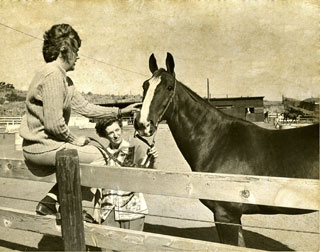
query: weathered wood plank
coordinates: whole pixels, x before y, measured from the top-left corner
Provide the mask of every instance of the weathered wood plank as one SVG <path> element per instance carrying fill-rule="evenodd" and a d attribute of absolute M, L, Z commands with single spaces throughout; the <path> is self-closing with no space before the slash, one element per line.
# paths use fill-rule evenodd
<path fill-rule="evenodd" d="M 183 238 L 171 236 L 117 228 L 100 225 L 85 223 L 85 234 L 86 244 L 92 246 L 103 247 L 108 249 L 119 250 L 144 251 L 213 251 L 211 252 L 219 251 L 223 252 L 234 251 L 248 251 L 248 249 L 223 244 Z M 61 227 L 57 225 L 54 217 L 40 216 L 30 212 L 2 207 L 0 207 L 0 226 L 8 228 L 30 231 L 50 235 L 61 236 Z M 249 251 L 261 251 L 259 250 L 249 249 Z"/>
<path fill-rule="evenodd" d="M 320 208 L 319 185 L 319 180 L 314 180 L 270 177 L 220 174 L 189 172 L 174 172 L 155 170 L 136 168 L 112 168 L 98 167 L 87 165 L 81 165 L 81 176 L 82 184 L 86 186 L 102 187 L 125 190 L 138 191 L 146 193 L 189 198 L 209 199 L 223 201 L 229 201 L 241 203 L 256 204 L 306 209 L 316 210 Z M 95 180 L 90 179 L 94 173 Z"/>
<path fill-rule="evenodd" d="M 256 204 L 296 208 L 315 210 L 320 209 L 319 185 L 319 180 L 283 178 L 256 176 L 236 175 L 188 172 L 174 172 L 136 168 L 122 168 L 100 167 L 81 164 L 81 181 L 82 185 L 94 187 L 100 187 L 136 191 L 153 194 L 179 197 L 209 199 L 224 201 L 231 201 L 241 203 Z M 0 176 L 36 180 L 34 177 L 30 176 L 22 162 L 18 160 L 0 160 Z M 43 177 L 41 181 L 53 182 L 49 177 Z M 10 169 L 6 168 L 8 164 L 12 167 Z"/>
<path fill-rule="evenodd" d="M 93 243 L 89 245 L 96 243 L 98 247 L 102 247 L 119 251 L 190 251 L 227 251 L 261 251 L 259 250 L 255 250 L 217 243 L 201 241 L 199 240 L 182 238 L 173 236 L 163 235 L 145 232 L 121 229 L 117 228 L 92 224 L 86 224 L 86 230 L 90 229 L 91 237 L 87 232 L 86 240 L 92 239 Z"/>
<path fill-rule="evenodd" d="M 56 182 L 56 176 L 50 168 L 47 169 L 48 173 L 39 174 L 38 172 L 32 173 L 28 168 L 24 160 L 18 159 L 0 159 L 0 177 L 28 180 L 35 181 L 47 182 L 52 183 Z"/>
<path fill-rule="evenodd" d="M 81 187 L 80 176 L 79 159 L 77 150 L 71 149 L 64 149 L 57 152 L 56 157 L 56 166 L 57 170 L 56 174 L 59 190 L 59 197 L 62 225 L 62 234 L 65 251 L 86 251 L 83 221 L 82 210 L 82 202 Z"/>
<path fill-rule="evenodd" d="M 56 218 L 53 216 L 44 216 L 36 215 L 35 213 L 22 210 L 13 209 L 4 207 L 0 207 L 0 226 L 2 227 L 30 231 L 43 234 L 48 234 L 57 236 L 61 236 L 61 226 L 56 224 Z"/>

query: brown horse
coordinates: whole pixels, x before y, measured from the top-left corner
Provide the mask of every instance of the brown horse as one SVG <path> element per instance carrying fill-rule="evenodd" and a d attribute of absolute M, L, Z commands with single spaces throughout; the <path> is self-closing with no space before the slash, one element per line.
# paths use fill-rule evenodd
<path fill-rule="evenodd" d="M 166 61 L 167 70 L 158 68 L 154 55 L 150 55 L 149 66 L 153 76 L 143 83 L 143 102 L 140 114 L 136 119 L 135 125 L 136 129 L 141 135 L 150 136 L 154 134 L 160 121 L 166 120 L 178 147 L 193 171 L 204 172 L 285 177 L 318 179 L 319 173 L 319 124 L 300 128 L 280 131 L 263 129 L 250 122 L 227 115 L 218 110 L 175 78 L 173 56 L 168 53 Z M 199 200 L 213 212 L 220 241 L 228 244 L 245 246 L 241 224 L 241 214 L 299 214 L 311 212 L 307 210 L 216 201 L 204 200 Z"/>

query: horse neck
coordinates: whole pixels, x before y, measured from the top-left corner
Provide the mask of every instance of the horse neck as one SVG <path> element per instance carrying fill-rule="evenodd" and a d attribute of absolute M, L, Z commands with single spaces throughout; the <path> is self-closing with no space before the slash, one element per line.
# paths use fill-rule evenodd
<path fill-rule="evenodd" d="M 168 111 L 170 115 L 166 115 L 167 122 L 169 127 L 178 147 L 186 160 L 194 171 L 199 161 L 199 154 L 200 149 L 206 148 L 205 144 L 208 144 L 208 139 L 211 141 L 215 141 L 219 136 L 216 131 L 222 129 L 221 124 L 221 117 L 223 117 L 222 113 L 217 110 L 206 101 L 179 82 L 177 82 L 176 93 L 172 101 L 169 111 Z"/>

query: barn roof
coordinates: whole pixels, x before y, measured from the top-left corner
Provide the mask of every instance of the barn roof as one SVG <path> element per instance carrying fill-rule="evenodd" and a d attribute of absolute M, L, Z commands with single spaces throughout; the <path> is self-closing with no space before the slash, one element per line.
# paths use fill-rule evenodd
<path fill-rule="evenodd" d="M 263 96 L 248 96 L 246 97 L 232 97 L 216 98 L 210 98 L 209 101 L 214 101 L 229 100 L 251 100 L 262 99 L 265 97 Z"/>

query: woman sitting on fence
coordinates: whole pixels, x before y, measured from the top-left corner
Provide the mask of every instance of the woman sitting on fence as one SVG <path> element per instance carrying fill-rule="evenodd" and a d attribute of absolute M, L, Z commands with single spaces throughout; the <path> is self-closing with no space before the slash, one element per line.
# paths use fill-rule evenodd
<path fill-rule="evenodd" d="M 96 222 L 111 226 L 142 231 L 144 224 L 144 215 L 147 214 L 147 206 L 142 193 L 129 192 L 120 190 L 98 189 L 96 195 L 95 208 L 92 215 Z M 100 146 L 104 158 L 93 162 L 94 165 L 122 166 L 131 167 L 135 166 L 153 168 L 158 155 L 158 150 L 154 147 L 149 148 L 146 153 L 140 145 L 130 146 L 129 142 L 123 139 L 122 134 L 122 123 L 120 119 L 109 118 L 104 120 L 99 120 L 96 125 L 97 134 L 101 137 L 105 138 L 109 141 L 109 145 L 106 147 Z"/>
<path fill-rule="evenodd" d="M 27 163 L 31 163 L 30 168 L 35 175 L 42 176 L 55 172 L 55 158 L 57 151 L 67 148 L 72 149 L 76 149 L 78 152 L 80 163 L 89 163 L 102 157 L 98 149 L 93 146 L 87 145 L 89 142 L 88 138 L 84 136 L 77 136 L 70 131 L 68 124 L 72 109 L 76 112 L 84 116 L 91 118 L 100 118 L 109 116 L 114 118 L 118 116 L 119 109 L 113 107 L 109 108 L 95 105 L 88 102 L 84 98 L 76 89 L 73 83 L 66 73 L 74 70 L 76 61 L 78 60 L 78 51 L 81 45 L 81 40 L 76 31 L 69 24 L 59 24 L 51 27 L 51 29 L 45 32 L 42 52 L 46 64 L 37 71 L 31 83 L 27 94 L 26 103 L 26 112 L 22 120 L 20 130 L 20 134 L 23 139 L 23 153 Z M 56 184 L 42 201 L 40 201 L 36 208 L 36 212 L 41 215 L 56 214 L 57 212 L 55 205 L 57 201 L 58 189 Z M 122 110 L 121 113 L 131 113 L 135 105 L 133 104 Z"/>

